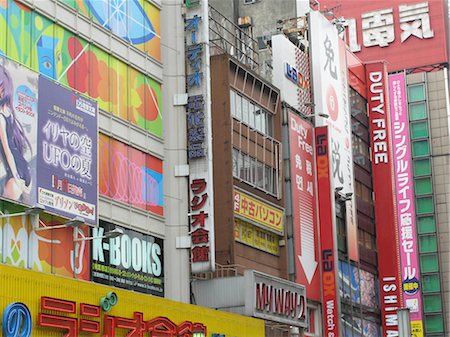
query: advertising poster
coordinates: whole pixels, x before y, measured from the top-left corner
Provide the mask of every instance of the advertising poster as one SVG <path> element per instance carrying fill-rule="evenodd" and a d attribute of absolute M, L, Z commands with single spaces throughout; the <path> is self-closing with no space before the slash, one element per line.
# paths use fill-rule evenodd
<path fill-rule="evenodd" d="M 2 219 L 0 225 L 0 262 L 20 268 L 26 268 L 41 272 L 69 277 L 76 277 L 77 279 L 90 280 L 90 254 L 89 245 L 86 241 L 82 241 L 74 245 L 72 228 L 63 228 L 40 231 L 33 230 L 29 216 L 13 216 Z M 46 214 L 40 214 L 40 227 L 56 225 L 60 225 L 63 220 L 57 217 Z M 7 204 L 4 202 L 2 206 L 2 211 L 6 214 L 14 214 L 23 211 L 23 207 L 15 204 Z M 88 228 L 78 228 L 85 237 L 89 234 Z"/>
<path fill-rule="evenodd" d="M 402 279 L 403 305 L 410 309 L 411 328 L 415 333 L 415 337 L 423 337 L 424 332 L 421 314 L 422 310 L 420 282 L 420 272 L 418 259 L 417 231 L 415 217 L 414 198 L 411 153 L 409 135 L 409 122 L 407 106 L 406 87 L 406 78 L 404 73 L 389 75 L 389 82 L 390 104 L 392 119 L 391 127 L 393 147 L 393 155 L 396 189 L 397 213 L 398 229 L 400 244 L 400 259 Z"/>
<path fill-rule="evenodd" d="M 339 283 L 340 297 L 348 301 L 355 303 L 361 303 L 361 295 L 360 282 L 359 269 L 356 267 L 347 263 L 348 262 L 338 261 L 339 269 L 338 275 L 339 277 Z"/>
<path fill-rule="evenodd" d="M 97 157 L 98 130 L 97 119 L 97 103 L 57 84 L 43 77 L 39 77 L 39 85 L 40 99 L 38 105 L 39 112 L 38 127 L 38 202 L 45 206 L 47 210 L 67 218 L 72 218 L 79 216 L 85 219 L 86 223 L 97 225 L 98 212 L 97 207 L 98 190 L 97 183 L 98 168 Z"/>
<path fill-rule="evenodd" d="M 320 273 L 318 269 L 318 249 L 317 244 L 318 238 L 316 216 L 315 166 L 314 159 L 313 142 L 314 138 L 312 125 L 295 114 L 291 112 L 288 116 L 289 122 L 289 144 L 291 163 L 292 209 L 293 216 L 294 244 L 296 271 L 296 282 L 306 286 L 308 298 L 316 301 L 320 301 Z"/>
<path fill-rule="evenodd" d="M 163 240 L 158 238 L 131 230 L 121 228 L 125 233 L 117 238 L 101 239 L 96 239 L 92 240 L 92 280 L 96 282 L 122 288 L 144 293 L 148 293 L 157 296 L 164 297 L 164 283 Z M 108 232 L 119 227 L 111 223 L 101 220 L 98 228 L 92 228 L 92 237 L 97 238 L 102 237 Z"/>
<path fill-rule="evenodd" d="M 99 193 L 113 199 L 153 213 L 161 216 L 164 215 L 163 195 L 163 165 L 162 160 L 103 134 L 99 134 Z"/>
<path fill-rule="evenodd" d="M 358 261 L 357 231 L 355 197 L 354 198 L 353 178 L 354 174 L 353 169 L 351 117 L 349 106 L 349 100 L 345 43 L 339 38 L 336 28 L 319 12 L 310 12 L 312 67 L 313 85 L 315 110 L 316 114 L 324 114 L 328 116 L 316 116 L 316 126 L 329 126 L 329 130 L 331 142 L 332 174 L 334 186 L 342 196 L 345 203 L 347 217 L 346 221 L 348 236 L 348 253 L 351 260 Z"/>
<path fill-rule="evenodd" d="M 0 192 L 2 197 L 29 205 L 34 205 L 36 201 L 36 186 L 37 182 L 36 174 L 37 133 L 38 89 L 38 75 L 10 60 L 0 57 L 0 163 Z"/>
<path fill-rule="evenodd" d="M 383 328 L 383 336 L 391 336 L 398 335 L 398 317 L 396 309 L 402 305 L 402 299 L 399 254 L 399 244 L 396 211 L 394 170 L 392 158 L 392 152 L 390 124 L 391 122 L 389 104 L 388 77 L 385 62 L 374 62 L 366 65 L 367 100 L 369 107 L 369 127 L 371 143 L 372 172 L 373 182 L 374 207 L 376 222 L 378 265 L 380 288 L 381 316 Z"/>
<path fill-rule="evenodd" d="M 315 154 L 317 174 L 318 214 L 320 233 L 320 245 L 322 288 L 323 318 L 324 336 L 329 337 L 339 336 L 340 326 L 339 303 L 339 299 L 337 279 L 337 255 L 335 239 L 336 237 L 334 205 L 334 194 L 332 194 L 332 177 L 330 171 L 332 168 L 330 161 L 330 140 L 327 126 L 323 126 L 315 128 Z"/>
<path fill-rule="evenodd" d="M 377 298 L 378 300 L 377 290 L 376 279 L 375 275 L 364 270 L 360 270 L 360 278 L 361 300 L 361 304 L 371 308 L 377 308 L 378 304 Z"/>

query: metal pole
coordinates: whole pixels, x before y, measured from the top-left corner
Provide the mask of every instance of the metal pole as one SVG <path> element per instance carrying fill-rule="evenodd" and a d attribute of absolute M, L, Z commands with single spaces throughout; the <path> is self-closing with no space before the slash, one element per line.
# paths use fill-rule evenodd
<path fill-rule="evenodd" d="M 400 308 L 397 310 L 398 314 L 398 327 L 399 337 L 411 337 L 411 333 L 410 314 L 410 309 L 408 308 Z"/>

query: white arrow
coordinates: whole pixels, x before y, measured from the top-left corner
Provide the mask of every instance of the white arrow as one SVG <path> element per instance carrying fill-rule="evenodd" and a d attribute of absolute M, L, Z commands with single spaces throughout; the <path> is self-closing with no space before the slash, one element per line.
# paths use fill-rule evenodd
<path fill-rule="evenodd" d="M 315 259 L 315 251 L 314 232 L 313 211 L 312 207 L 308 207 L 310 203 L 302 202 L 303 207 L 299 207 L 300 231 L 301 255 L 298 256 L 300 263 L 302 265 L 306 278 L 310 285 L 313 278 L 317 268 L 318 263 Z"/>

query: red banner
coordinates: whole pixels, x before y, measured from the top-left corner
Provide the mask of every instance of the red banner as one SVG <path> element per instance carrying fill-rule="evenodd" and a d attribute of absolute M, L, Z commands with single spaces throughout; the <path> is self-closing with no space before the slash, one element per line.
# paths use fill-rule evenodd
<path fill-rule="evenodd" d="M 372 156 L 372 171 L 378 254 L 378 266 L 380 287 L 381 312 L 383 328 L 383 336 L 398 336 L 398 325 L 397 308 L 401 307 L 401 282 L 399 260 L 399 253 L 397 219 L 395 215 L 395 209 L 392 152 L 390 129 L 390 114 L 387 87 L 388 79 L 386 66 L 385 62 L 374 62 L 366 65 L 367 92 L 368 96 L 370 133 Z"/>
<path fill-rule="evenodd" d="M 312 125 L 294 113 L 289 113 L 288 117 L 289 121 L 289 143 L 291 163 L 292 201 L 293 232 L 295 244 L 294 246 L 296 270 L 296 283 L 305 285 L 306 289 L 307 298 L 320 302 L 320 273 L 318 270 L 318 251 L 317 242 L 318 238 L 316 218 L 316 193 L 314 184 L 315 170 L 314 164 L 313 137 L 313 130 Z"/>
<path fill-rule="evenodd" d="M 339 308 L 339 302 L 336 278 L 337 272 L 337 254 L 335 250 L 335 226 L 334 203 L 334 193 L 332 193 L 332 189 L 330 171 L 330 154 L 328 128 L 324 126 L 315 128 L 315 138 L 317 178 L 318 210 L 319 216 L 321 264 L 322 280 L 322 292 L 324 335 L 326 337 L 335 337 L 339 336 L 339 328 L 340 320 L 338 306 Z"/>

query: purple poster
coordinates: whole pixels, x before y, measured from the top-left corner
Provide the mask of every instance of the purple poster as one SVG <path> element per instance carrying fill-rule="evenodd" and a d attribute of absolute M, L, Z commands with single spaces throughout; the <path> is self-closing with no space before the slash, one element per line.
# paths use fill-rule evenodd
<path fill-rule="evenodd" d="M 97 200 L 98 190 L 97 179 L 98 175 L 97 150 L 98 137 L 97 122 L 97 103 L 73 91 L 63 87 L 41 76 L 39 80 L 38 125 L 38 157 L 37 161 L 38 183 L 38 202 L 46 207 L 48 211 L 68 218 L 83 217 L 87 223 L 97 225 Z"/>

